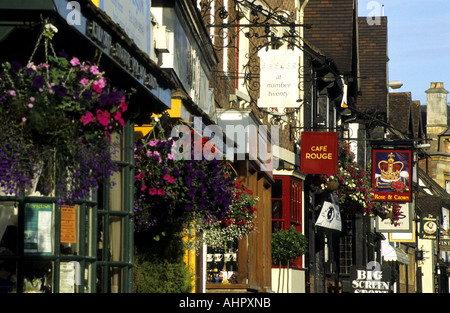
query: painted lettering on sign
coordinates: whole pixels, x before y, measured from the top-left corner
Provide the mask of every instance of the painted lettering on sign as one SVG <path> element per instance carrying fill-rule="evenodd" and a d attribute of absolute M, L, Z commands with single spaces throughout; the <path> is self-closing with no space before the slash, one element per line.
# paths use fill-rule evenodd
<path fill-rule="evenodd" d="M 352 266 L 350 275 L 351 281 L 351 286 L 354 293 L 389 293 L 391 288 L 390 277 L 390 268 L 382 268 L 378 262 L 372 261 L 367 264 L 366 268 L 359 266 Z"/>
<path fill-rule="evenodd" d="M 337 145 L 337 133 L 333 132 L 302 132 L 301 143 L 301 171 L 302 171 L 308 174 L 333 174 L 337 172 L 337 160 L 338 156 Z"/>

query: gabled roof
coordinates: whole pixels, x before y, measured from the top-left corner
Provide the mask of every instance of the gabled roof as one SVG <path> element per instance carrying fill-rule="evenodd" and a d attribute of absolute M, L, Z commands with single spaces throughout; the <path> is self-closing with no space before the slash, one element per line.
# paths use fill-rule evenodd
<path fill-rule="evenodd" d="M 412 104 L 411 96 L 411 92 L 396 92 L 388 94 L 388 123 L 405 134 L 408 134 L 411 138 L 413 134 L 410 132 L 411 116 L 411 102 Z"/>
<path fill-rule="evenodd" d="M 393 92 L 388 94 L 388 100 L 389 104 L 388 109 L 388 122 L 394 127 L 402 131 L 403 133 L 408 135 L 411 139 L 416 138 L 425 138 L 425 134 L 421 109 L 420 101 L 415 101 L 411 100 L 411 92 Z"/>

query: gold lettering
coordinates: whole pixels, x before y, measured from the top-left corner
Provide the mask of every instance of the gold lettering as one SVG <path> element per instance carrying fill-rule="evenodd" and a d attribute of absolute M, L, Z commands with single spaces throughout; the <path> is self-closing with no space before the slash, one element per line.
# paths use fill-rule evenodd
<path fill-rule="evenodd" d="M 325 152 L 327 151 L 327 146 L 312 146 L 311 149 L 311 151 L 320 152 L 322 151 Z"/>
<path fill-rule="evenodd" d="M 394 195 L 394 199 L 396 200 L 409 201 L 409 196 L 406 196 Z"/>
<path fill-rule="evenodd" d="M 305 153 L 305 157 L 306 159 L 317 160 L 332 160 L 333 158 L 333 154 L 331 153 Z"/>

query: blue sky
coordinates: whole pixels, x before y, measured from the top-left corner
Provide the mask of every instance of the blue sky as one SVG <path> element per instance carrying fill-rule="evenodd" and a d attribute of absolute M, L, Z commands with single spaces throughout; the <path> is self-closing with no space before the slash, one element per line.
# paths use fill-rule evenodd
<path fill-rule="evenodd" d="M 422 105 L 426 105 L 426 96 L 425 92 L 429 87 L 431 82 L 444 82 L 444 88 L 450 91 L 450 0 L 362 0 L 358 0 L 359 17 L 372 16 L 384 5 L 384 14 L 387 18 L 388 24 L 389 81 L 399 80 L 403 82 L 403 86 L 397 91 L 412 92 L 412 100 L 420 100 Z M 450 95 L 447 100 L 450 102 Z"/>

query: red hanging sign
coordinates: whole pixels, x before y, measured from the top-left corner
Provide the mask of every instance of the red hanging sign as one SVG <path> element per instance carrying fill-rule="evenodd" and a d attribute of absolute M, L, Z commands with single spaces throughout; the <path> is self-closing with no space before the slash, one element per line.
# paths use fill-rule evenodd
<path fill-rule="evenodd" d="M 338 149 L 338 136 L 337 132 L 301 132 L 301 157 L 300 170 L 307 174 L 337 174 Z"/>

